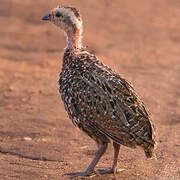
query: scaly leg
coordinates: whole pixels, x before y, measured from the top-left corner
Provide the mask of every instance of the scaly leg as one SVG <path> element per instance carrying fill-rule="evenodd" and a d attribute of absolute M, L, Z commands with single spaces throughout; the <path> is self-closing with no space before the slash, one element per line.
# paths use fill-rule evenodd
<path fill-rule="evenodd" d="M 71 173 L 67 173 L 64 175 L 68 175 L 73 177 L 82 176 L 86 176 L 91 175 L 94 171 L 94 169 L 96 165 L 102 156 L 105 152 L 107 148 L 107 143 L 103 143 L 105 144 L 98 144 L 98 150 L 94 158 L 88 167 L 84 172 L 77 172 Z"/>
<path fill-rule="evenodd" d="M 114 158 L 112 168 L 107 169 L 103 170 L 99 170 L 97 171 L 101 174 L 114 173 L 114 175 L 119 171 L 120 171 L 124 170 L 122 169 L 117 170 L 117 164 L 118 156 L 120 148 L 120 145 L 114 142 L 113 141 L 114 153 Z"/>

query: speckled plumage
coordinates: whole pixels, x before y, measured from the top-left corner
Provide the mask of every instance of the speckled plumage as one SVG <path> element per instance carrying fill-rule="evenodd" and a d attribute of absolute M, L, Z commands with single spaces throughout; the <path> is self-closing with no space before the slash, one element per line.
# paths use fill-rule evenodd
<path fill-rule="evenodd" d="M 117 162 L 120 146 L 121 145 L 133 148 L 139 146 L 143 148 L 147 157 L 152 157 L 155 144 L 154 133 L 154 129 L 147 111 L 142 101 L 137 96 L 131 84 L 115 72 L 98 60 L 98 58 L 94 55 L 89 53 L 83 49 L 81 40 L 83 28 L 82 25 L 82 20 L 79 13 L 75 8 L 67 7 L 57 7 L 52 10 L 51 13 L 43 17 L 43 20 L 49 20 L 66 32 L 68 38 L 68 44 L 64 53 L 62 70 L 60 74 L 60 78 L 58 82 L 59 86 L 59 90 L 67 112 L 73 123 L 93 139 L 95 140 L 98 145 L 98 150 L 95 157 L 88 167 L 84 172 L 70 173 L 67 175 L 78 176 L 87 176 L 93 172 L 96 165 L 107 149 L 107 144 L 111 141 L 113 141 L 114 153 L 114 158 L 112 168 L 99 172 L 102 173 L 117 173 Z"/>
<path fill-rule="evenodd" d="M 108 142 L 111 140 L 123 145 L 134 148 L 138 145 L 144 148 L 147 156 L 152 155 L 152 150 L 155 143 L 153 136 L 154 131 L 148 113 L 145 108 L 144 104 L 140 101 L 135 92 L 132 85 L 108 67 L 99 61 L 97 57 L 83 50 L 77 50 L 78 53 L 72 52 L 68 49 L 66 49 L 63 59 L 63 66 L 59 81 L 59 90 L 67 112 L 75 125 L 76 125 L 85 132 L 97 142 Z"/>

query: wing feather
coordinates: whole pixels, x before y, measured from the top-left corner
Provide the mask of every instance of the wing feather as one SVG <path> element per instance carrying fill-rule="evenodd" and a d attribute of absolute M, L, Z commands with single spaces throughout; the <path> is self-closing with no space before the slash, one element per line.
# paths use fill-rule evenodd
<path fill-rule="evenodd" d="M 130 83 L 102 63 L 94 56 L 87 54 L 85 58 L 81 61 L 81 57 L 78 58 L 78 62 L 76 62 L 76 68 L 80 69 L 80 73 L 75 75 L 72 83 L 76 83 L 72 90 L 72 97 L 74 100 L 74 111 L 76 117 L 80 117 L 80 121 L 88 124 L 92 127 L 95 128 L 105 135 L 118 143 L 126 145 L 126 146 L 135 147 L 135 143 L 138 145 L 144 144 L 145 147 L 148 143 L 153 144 L 152 135 L 152 131 L 153 131 L 149 115 L 143 103 L 139 99 Z"/>

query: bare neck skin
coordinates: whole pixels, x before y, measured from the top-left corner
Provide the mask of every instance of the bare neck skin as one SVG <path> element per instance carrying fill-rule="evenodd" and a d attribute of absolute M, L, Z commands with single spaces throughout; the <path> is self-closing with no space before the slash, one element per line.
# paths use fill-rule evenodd
<path fill-rule="evenodd" d="M 73 50 L 75 48 L 81 49 L 82 47 L 82 28 L 80 29 L 79 30 L 76 26 L 75 29 L 74 27 L 72 31 L 72 29 L 67 31 L 66 34 L 67 32 L 67 45 L 68 43 L 67 47 L 68 49 Z"/>

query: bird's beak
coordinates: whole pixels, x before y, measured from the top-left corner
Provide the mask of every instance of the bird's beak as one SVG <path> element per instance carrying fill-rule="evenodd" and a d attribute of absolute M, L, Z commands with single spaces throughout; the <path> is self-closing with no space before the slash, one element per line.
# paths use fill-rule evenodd
<path fill-rule="evenodd" d="M 46 15 L 42 17 L 42 20 L 50 20 L 50 14 L 46 14 Z"/>

